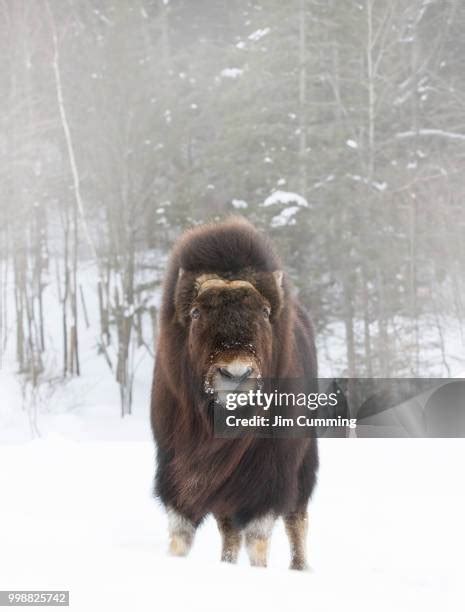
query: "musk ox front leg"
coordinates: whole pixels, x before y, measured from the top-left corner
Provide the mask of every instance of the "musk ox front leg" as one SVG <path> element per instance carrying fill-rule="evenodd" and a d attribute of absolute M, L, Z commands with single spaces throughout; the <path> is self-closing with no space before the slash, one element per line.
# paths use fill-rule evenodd
<path fill-rule="evenodd" d="M 215 516 L 222 539 L 222 546 L 221 561 L 231 563 L 236 563 L 238 558 L 242 540 L 242 534 L 240 530 L 235 527 L 231 518 L 229 517 L 225 517 Z"/>
<path fill-rule="evenodd" d="M 245 528 L 245 539 L 246 547 L 251 565 L 259 567 L 267 567 L 267 562 L 269 545 L 269 541 L 276 518 L 273 514 L 269 513 L 248 523 Z"/>
<path fill-rule="evenodd" d="M 191 549 L 197 527 L 187 518 L 174 509 L 169 507 L 167 510 L 168 519 L 169 541 L 169 551 L 172 556 L 186 556 Z"/>
<path fill-rule="evenodd" d="M 290 569 L 303 570 L 307 569 L 306 554 L 306 540 L 308 529 L 308 514 L 306 510 L 300 510 L 289 514 L 284 517 L 284 520 L 286 532 L 289 539 L 291 550 L 291 560 Z"/>

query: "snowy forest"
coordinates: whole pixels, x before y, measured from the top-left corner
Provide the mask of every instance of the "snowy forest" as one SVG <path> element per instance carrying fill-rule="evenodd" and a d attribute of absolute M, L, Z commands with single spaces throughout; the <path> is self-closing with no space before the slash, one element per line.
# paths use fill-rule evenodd
<path fill-rule="evenodd" d="M 358 377 L 454 376 L 465 369 L 465 70 L 465 4 L 459 0 L 253 0 L 85 0 L 3 0 L 0 4 L 1 89 L 0 178 L 0 374 L 12 373 L 29 405 L 37 407 L 85 376 L 117 390 L 119 401 L 112 408 L 116 415 L 132 413 L 135 374 L 145 372 L 141 383 L 148 403 L 161 282 L 167 255 L 176 237 L 188 226 L 233 214 L 243 215 L 272 237 L 302 301 L 312 313 L 317 333 L 322 375 Z"/>

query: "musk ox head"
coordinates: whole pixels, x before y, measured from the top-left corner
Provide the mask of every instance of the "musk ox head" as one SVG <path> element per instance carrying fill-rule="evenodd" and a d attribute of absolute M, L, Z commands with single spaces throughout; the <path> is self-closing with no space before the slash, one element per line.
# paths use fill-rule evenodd
<path fill-rule="evenodd" d="M 205 391 L 220 397 L 222 392 L 238 391 L 250 388 L 251 384 L 264 377 L 270 376 L 274 334 L 272 329 L 279 319 L 282 306 L 282 272 L 254 272 L 245 270 L 235 274 L 217 274 L 186 272 L 180 270 L 175 296 L 176 314 L 185 331 L 189 358 L 193 371 L 202 379 Z"/>

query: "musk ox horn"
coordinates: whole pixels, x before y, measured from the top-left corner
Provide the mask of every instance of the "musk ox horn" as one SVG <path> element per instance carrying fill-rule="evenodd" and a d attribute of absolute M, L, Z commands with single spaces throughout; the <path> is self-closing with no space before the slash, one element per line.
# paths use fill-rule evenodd
<path fill-rule="evenodd" d="M 254 286 L 250 282 L 243 280 L 226 280 L 214 274 L 204 274 L 196 279 L 196 287 L 198 295 L 209 289 L 216 288 L 225 288 L 229 289 L 246 288 L 256 290 Z"/>
<path fill-rule="evenodd" d="M 279 289 L 283 287 L 283 271 L 281 270 L 277 270 L 273 272 L 273 276 L 275 277 L 276 283 Z"/>

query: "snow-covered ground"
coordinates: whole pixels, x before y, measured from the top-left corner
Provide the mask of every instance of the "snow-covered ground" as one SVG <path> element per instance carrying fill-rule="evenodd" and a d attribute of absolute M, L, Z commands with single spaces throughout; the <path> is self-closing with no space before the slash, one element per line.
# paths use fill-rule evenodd
<path fill-rule="evenodd" d="M 103 359 L 96 354 L 98 315 L 94 277 L 87 269 L 82 280 L 87 292 L 90 327 L 81 331 L 82 378 L 40 387 L 35 409 L 15 373 L 14 348 L 10 343 L 0 374 L 0 589 L 63 589 L 71 591 L 71 609 L 80 611 L 157 610 L 293 610 L 308 608 L 314 612 L 365 611 L 462 611 L 464 594 L 459 582 L 463 565 L 465 500 L 463 469 L 465 461 L 464 440 L 390 439 L 334 439 L 321 442 L 321 467 L 319 483 L 311 507 L 310 552 L 311 572 L 298 573 L 287 570 L 289 550 L 281 522 L 275 528 L 269 569 L 250 568 L 243 554 L 236 568 L 219 563 L 219 537 L 214 522 L 208 519 L 199 531 L 193 551 L 187 559 L 168 558 L 165 512 L 151 496 L 154 461 L 148 414 L 152 357 L 141 353 L 134 381 L 134 414 L 121 420 L 118 388 Z M 342 325 L 335 325 L 320 340 L 321 376 L 339 375 L 344 369 L 344 335 Z M 446 352 L 458 362 L 452 362 L 453 376 L 463 362 L 459 334 L 453 333 Z M 52 323 L 47 330 L 47 345 L 59 353 L 60 339 Z M 46 294 L 46 308 L 56 308 L 52 284 Z M 60 370 L 59 358 L 46 365 L 52 374 Z M 431 361 L 434 373 L 445 375 L 439 363 Z"/>
<path fill-rule="evenodd" d="M 456 611 L 463 610 L 463 567 L 465 499 L 463 476 L 465 449 L 464 440 L 323 440 L 321 446 L 321 470 L 318 488 L 311 506 L 310 552 L 311 572 L 300 573 L 287 570 L 288 549 L 282 524 L 275 526 L 269 569 L 249 568 L 244 554 L 236 568 L 219 563 L 219 539 L 214 522 L 209 519 L 199 531 L 192 553 L 187 559 L 168 558 L 165 514 L 150 495 L 155 456 L 147 425 L 139 422 L 140 441 L 77 442 L 55 434 L 32 442 L 0 446 L 0 589 L 65 589 L 71 591 L 71 609 L 85 612 L 95 610 L 285 610 L 309 609 L 315 611 Z"/>

